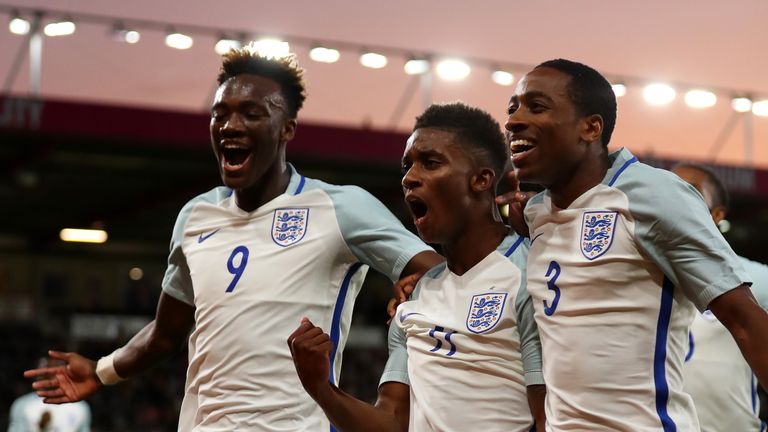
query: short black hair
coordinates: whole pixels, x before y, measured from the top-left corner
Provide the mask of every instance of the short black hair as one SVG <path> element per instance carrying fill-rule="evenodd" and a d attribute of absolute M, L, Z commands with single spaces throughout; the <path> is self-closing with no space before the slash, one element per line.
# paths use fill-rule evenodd
<path fill-rule="evenodd" d="M 484 163 L 488 163 L 494 169 L 497 184 L 505 170 L 510 159 L 510 152 L 504 135 L 498 122 L 487 112 L 481 109 L 469 106 L 461 101 L 442 104 L 432 104 L 417 118 L 413 130 L 425 128 L 431 128 L 448 131 L 454 133 L 460 143 L 470 147 L 470 153 L 475 157 L 481 155 Z"/>
<path fill-rule="evenodd" d="M 294 119 L 301 108 L 306 97 L 306 84 L 304 78 L 304 70 L 299 66 L 295 54 L 291 54 L 281 57 L 269 57 L 261 55 L 252 44 L 238 49 L 233 49 L 223 55 L 222 65 L 217 80 L 220 85 L 232 77 L 245 74 L 250 74 L 272 79 L 280 85 L 282 95 L 287 105 L 287 114 Z"/>
<path fill-rule="evenodd" d="M 678 163 L 672 167 L 672 171 L 679 168 L 695 169 L 704 174 L 713 192 L 713 207 L 721 206 L 727 211 L 729 208 L 729 195 L 727 189 L 716 173 L 712 169 L 705 165 L 693 162 L 686 161 Z"/>
<path fill-rule="evenodd" d="M 615 126 L 617 115 L 617 101 L 611 85 L 606 78 L 593 68 L 578 62 L 564 59 L 553 59 L 539 64 L 535 69 L 543 67 L 555 69 L 570 76 L 569 95 L 579 115 L 584 116 L 595 114 L 601 115 L 603 122 L 603 129 L 601 137 L 602 144 L 607 146 L 610 141 Z"/>

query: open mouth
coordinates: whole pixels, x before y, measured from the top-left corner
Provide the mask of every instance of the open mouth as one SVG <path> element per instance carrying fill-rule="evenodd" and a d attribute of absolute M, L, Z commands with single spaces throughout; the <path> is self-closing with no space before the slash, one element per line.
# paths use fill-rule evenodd
<path fill-rule="evenodd" d="M 420 229 L 421 224 L 423 223 L 427 216 L 429 209 L 428 205 L 420 198 L 414 195 L 408 195 L 406 198 L 406 203 L 408 206 L 412 216 L 414 224 L 416 225 L 417 229 Z"/>
<path fill-rule="evenodd" d="M 426 204 L 419 200 L 412 200 L 408 202 L 409 207 L 414 219 L 420 219 L 426 216 L 428 209 Z"/>
<path fill-rule="evenodd" d="M 535 145 L 530 141 L 523 139 L 516 139 L 518 140 L 513 140 L 509 142 L 510 149 L 513 155 L 518 155 L 516 154 L 524 153 L 535 148 Z"/>
<path fill-rule="evenodd" d="M 223 165 L 226 167 L 238 168 L 245 164 L 252 152 L 248 149 L 240 147 L 224 147 L 221 152 L 223 161 Z"/>

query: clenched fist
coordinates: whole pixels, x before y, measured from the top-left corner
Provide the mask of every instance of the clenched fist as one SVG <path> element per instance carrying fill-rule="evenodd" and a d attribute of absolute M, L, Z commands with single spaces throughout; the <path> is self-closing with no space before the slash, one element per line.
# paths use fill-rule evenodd
<path fill-rule="evenodd" d="M 330 389 L 330 357 L 333 351 L 333 344 L 328 334 L 324 333 L 322 329 L 316 326 L 306 317 L 301 320 L 300 326 L 291 334 L 287 340 L 297 373 L 306 391 L 316 400 L 321 391 Z"/>

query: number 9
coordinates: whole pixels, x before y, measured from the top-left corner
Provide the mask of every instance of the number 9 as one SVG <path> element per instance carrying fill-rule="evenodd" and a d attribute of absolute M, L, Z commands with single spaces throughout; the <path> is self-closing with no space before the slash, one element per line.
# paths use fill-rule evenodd
<path fill-rule="evenodd" d="M 247 247 L 240 245 L 233 250 L 227 262 L 227 268 L 230 274 L 234 275 L 234 277 L 230 283 L 226 290 L 227 293 L 232 292 L 240 279 L 248 263 L 249 251 Z M 234 265 L 235 258 L 238 254 L 242 256 L 237 266 Z"/>

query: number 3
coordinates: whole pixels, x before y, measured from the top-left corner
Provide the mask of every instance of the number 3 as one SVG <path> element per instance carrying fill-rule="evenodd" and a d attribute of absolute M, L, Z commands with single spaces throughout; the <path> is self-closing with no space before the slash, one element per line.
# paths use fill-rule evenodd
<path fill-rule="evenodd" d="M 230 274 L 234 275 L 234 277 L 230 283 L 226 290 L 227 293 L 232 292 L 240 279 L 248 263 L 249 251 L 247 247 L 240 245 L 233 250 L 227 262 L 227 268 Z M 242 256 L 237 266 L 234 265 L 235 258 L 238 254 Z"/>
<path fill-rule="evenodd" d="M 555 261 L 551 261 L 545 277 L 549 278 L 551 273 L 554 272 L 554 275 L 547 282 L 548 289 L 554 291 L 555 295 L 550 307 L 547 300 L 543 300 L 544 307 L 544 311 L 547 316 L 552 316 L 554 313 L 558 305 L 560 297 L 560 289 L 555 283 L 561 272 L 560 265 Z"/>

